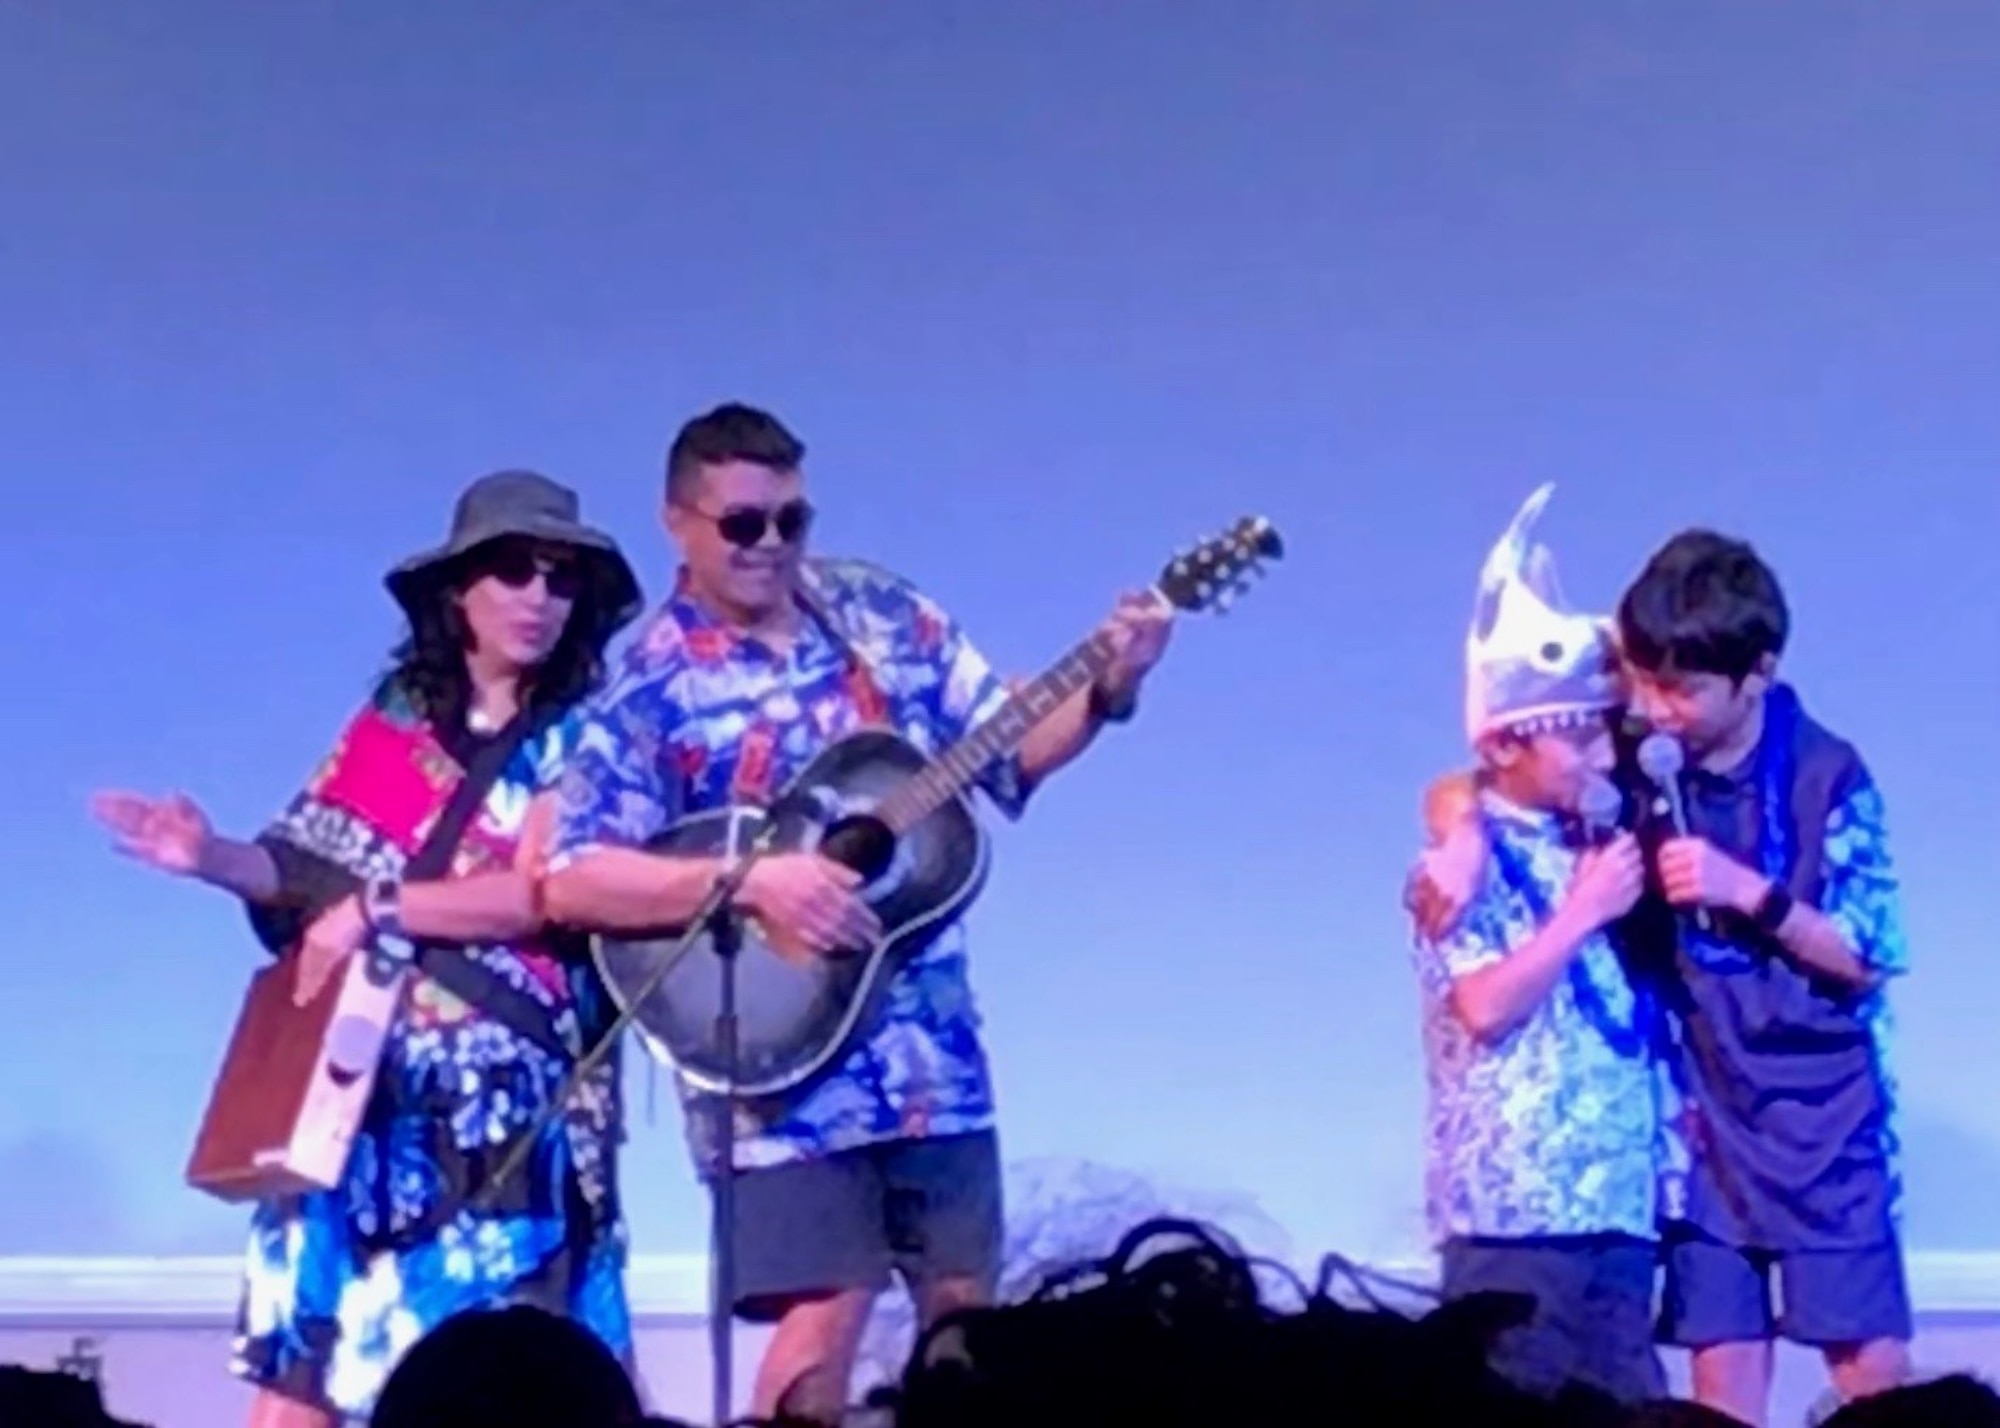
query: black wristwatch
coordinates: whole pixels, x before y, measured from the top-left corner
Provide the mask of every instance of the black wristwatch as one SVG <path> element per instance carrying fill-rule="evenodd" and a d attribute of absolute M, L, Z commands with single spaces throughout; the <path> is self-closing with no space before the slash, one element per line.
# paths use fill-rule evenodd
<path fill-rule="evenodd" d="M 361 909 L 364 920 L 374 934 L 399 938 L 404 935 L 400 913 L 400 884 L 393 879 L 379 878 L 366 883 L 361 896 Z"/>
<path fill-rule="evenodd" d="M 1137 699 L 1136 690 L 1128 690 L 1117 696 L 1109 695 L 1101 684 L 1092 683 L 1088 697 L 1088 709 L 1093 720 L 1100 723 L 1127 723 L 1136 713 Z"/>
<path fill-rule="evenodd" d="M 1758 928 L 1775 937 L 1793 909 L 1794 900 L 1780 881 L 1773 880 L 1769 885 L 1766 892 L 1752 912 L 1751 920 Z"/>

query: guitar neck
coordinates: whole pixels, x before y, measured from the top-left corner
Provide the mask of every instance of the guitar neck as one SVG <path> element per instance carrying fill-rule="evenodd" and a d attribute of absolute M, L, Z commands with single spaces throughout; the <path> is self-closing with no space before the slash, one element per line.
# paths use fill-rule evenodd
<path fill-rule="evenodd" d="M 1059 660 L 1016 693 L 994 715 L 890 794 L 875 812 L 898 835 L 970 788 L 992 764 L 1016 751 L 1030 732 L 1065 702 L 1092 685 L 1111 664 L 1115 650 L 1108 635 L 1100 629 L 1077 644 Z"/>

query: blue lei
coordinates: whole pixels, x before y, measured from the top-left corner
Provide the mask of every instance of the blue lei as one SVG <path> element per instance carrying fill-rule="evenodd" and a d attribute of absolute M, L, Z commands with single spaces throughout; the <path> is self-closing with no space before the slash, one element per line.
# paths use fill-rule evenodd
<path fill-rule="evenodd" d="M 1581 1014 L 1618 1056 L 1630 1058 L 1640 1055 L 1647 1047 L 1645 995 L 1639 986 L 1634 983 L 1631 1020 L 1623 1021 L 1613 1013 L 1580 957 L 1572 959 L 1564 973 Z M 1485 836 L 1504 884 L 1524 900 L 1538 928 L 1547 924 L 1555 912 L 1525 862 L 1516 853 L 1489 816 L 1481 811 Z"/>
<path fill-rule="evenodd" d="M 1796 695 L 1788 686 L 1774 685 L 1765 697 L 1764 726 L 1754 758 L 1751 780 L 1758 803 L 1757 871 L 1781 887 L 1789 882 L 1796 861 L 1797 837 L 1791 802 L 1796 762 L 1796 727 L 1801 709 Z M 1684 947 L 1691 943 L 1718 950 L 1724 963 L 1750 955 L 1750 949 L 1720 926 L 1713 932 L 1703 933 L 1688 909 L 1675 910 Z M 1704 954 L 1702 960 L 1713 961 L 1715 954 Z"/>

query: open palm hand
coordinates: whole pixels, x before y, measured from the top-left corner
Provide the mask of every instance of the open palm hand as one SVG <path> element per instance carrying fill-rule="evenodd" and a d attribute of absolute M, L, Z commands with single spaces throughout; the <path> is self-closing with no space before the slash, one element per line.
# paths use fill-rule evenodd
<path fill-rule="evenodd" d="M 192 876 L 199 871 L 214 832 L 206 814 L 187 796 L 179 793 L 157 799 L 126 791 L 106 791 L 92 797 L 93 815 L 111 831 L 118 852 L 176 876 Z"/>

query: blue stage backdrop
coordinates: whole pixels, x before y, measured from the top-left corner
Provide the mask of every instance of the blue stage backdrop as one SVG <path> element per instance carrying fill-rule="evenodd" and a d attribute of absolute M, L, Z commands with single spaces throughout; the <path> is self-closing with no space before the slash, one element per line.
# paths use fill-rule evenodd
<path fill-rule="evenodd" d="M 1280 523 L 1293 554 L 1231 617 L 1186 623 L 1143 708 L 1005 832 L 972 938 L 1013 1156 L 1072 1156 L 1259 1203 L 1299 1246 L 1394 1258 L 1418 1248 L 1420 1076 L 1412 973 L 1397 901 L 1424 778 L 1462 756 L 1460 643 L 1479 559 L 1529 489 L 1559 482 L 1546 527 L 1574 599 L 1607 608 L 1654 543 L 1690 522 L 1752 535 L 1778 564 L 1797 608 L 1796 676 L 1813 711 L 1864 747 L 1886 791 L 1906 880 L 1916 970 L 1898 991 L 1916 1248 L 2000 1249 L 1996 806 L 2000 406 L 2000 125 L 1991 77 L 2000 13 L 1982 5 L 1288 3 L 776 5 L 467 0 L 274 7 L 109 0 L 0 7 L 0 414 L 7 816 L 1 822 L 0 1253 L 228 1252 L 241 1218 L 181 1187 L 184 1158 L 255 952 L 235 907 L 116 860 L 84 809 L 99 784 L 192 791 L 227 829 L 250 832 L 305 778 L 383 660 L 394 631 L 380 572 L 442 533 L 451 494 L 480 471 L 528 463 L 576 484 L 660 592 L 671 570 L 655 517 L 663 448 L 681 418 L 726 397 L 773 406 L 806 438 L 825 548 L 866 554 L 921 580 L 1008 669 L 1032 672 L 1184 542 L 1254 511 Z M 698 1251 L 706 1227 L 669 1095 L 648 1122 L 639 1085 L 627 1192 L 641 1252 Z"/>

